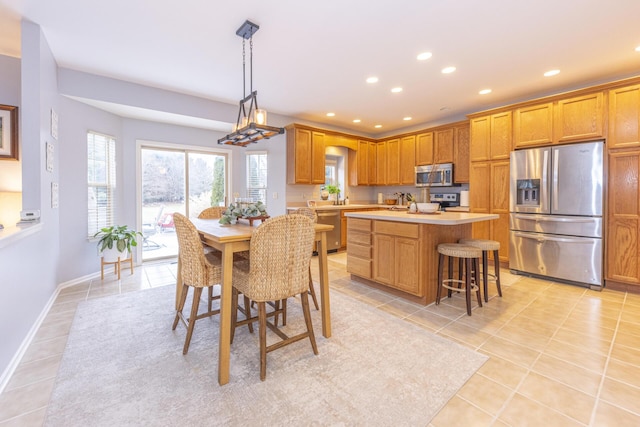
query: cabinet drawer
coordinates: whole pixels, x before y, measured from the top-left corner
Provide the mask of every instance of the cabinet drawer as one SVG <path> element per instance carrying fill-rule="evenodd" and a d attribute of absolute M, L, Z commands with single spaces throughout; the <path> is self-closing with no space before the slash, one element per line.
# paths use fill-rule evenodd
<path fill-rule="evenodd" d="M 356 244 L 350 241 L 349 240 L 348 247 L 348 255 L 352 255 L 360 258 L 367 259 L 371 259 L 371 245 L 364 245 Z"/>
<path fill-rule="evenodd" d="M 374 232 L 381 234 L 387 234 L 395 236 L 405 237 L 412 238 L 419 238 L 419 224 L 413 224 L 397 222 L 385 221 L 374 221 Z"/>
<path fill-rule="evenodd" d="M 356 230 L 370 232 L 371 230 L 371 220 L 367 219 L 351 218 L 347 218 L 347 226 L 348 230 Z"/>
<path fill-rule="evenodd" d="M 371 271 L 372 261 L 369 259 L 365 259 L 359 258 L 354 256 L 349 253 L 347 256 L 347 270 L 349 273 L 357 275 L 366 278 L 371 278 Z"/>
<path fill-rule="evenodd" d="M 347 235 L 347 243 L 349 246 L 353 244 L 357 245 L 370 246 L 371 244 L 371 234 L 368 232 L 364 232 L 354 231 L 353 229 L 349 229 Z"/>

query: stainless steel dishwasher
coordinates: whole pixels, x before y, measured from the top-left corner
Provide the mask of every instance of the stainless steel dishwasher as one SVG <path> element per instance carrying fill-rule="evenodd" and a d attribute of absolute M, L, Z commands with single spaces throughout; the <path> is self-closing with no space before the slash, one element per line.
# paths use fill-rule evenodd
<path fill-rule="evenodd" d="M 327 251 L 337 251 L 341 246 L 341 227 L 340 210 L 317 210 L 318 223 L 323 224 L 331 225 L 334 227 L 332 231 L 326 233 L 327 245 Z"/>

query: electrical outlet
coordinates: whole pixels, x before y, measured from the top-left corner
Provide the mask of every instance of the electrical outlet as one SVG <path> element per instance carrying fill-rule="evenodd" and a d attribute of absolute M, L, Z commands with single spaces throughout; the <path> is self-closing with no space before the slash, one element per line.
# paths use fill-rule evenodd
<path fill-rule="evenodd" d="M 278 197 L 278 193 L 276 192 L 274 192 L 272 197 L 274 198 L 272 199 L 277 199 Z"/>

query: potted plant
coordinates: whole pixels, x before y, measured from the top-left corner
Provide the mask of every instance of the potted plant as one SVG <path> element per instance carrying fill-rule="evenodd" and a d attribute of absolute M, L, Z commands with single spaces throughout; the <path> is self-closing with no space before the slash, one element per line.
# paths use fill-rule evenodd
<path fill-rule="evenodd" d="M 260 201 L 253 203 L 231 203 L 224 213 L 222 215 L 219 221 L 220 224 L 236 224 L 239 217 L 240 218 L 252 218 L 267 217 L 266 206 Z"/>
<path fill-rule="evenodd" d="M 339 199 L 340 189 L 338 185 L 334 185 L 330 184 L 325 186 L 325 188 L 328 192 L 331 195 L 335 195 L 334 198 L 335 204 L 337 204 Z"/>
<path fill-rule="evenodd" d="M 132 246 L 137 246 L 137 237 L 142 235 L 142 233 L 130 229 L 125 225 L 121 226 L 112 226 L 103 228 L 94 235 L 94 238 L 99 237 L 97 244 L 99 251 L 104 258 L 104 262 L 116 262 L 119 256 L 121 260 L 129 258 Z"/>

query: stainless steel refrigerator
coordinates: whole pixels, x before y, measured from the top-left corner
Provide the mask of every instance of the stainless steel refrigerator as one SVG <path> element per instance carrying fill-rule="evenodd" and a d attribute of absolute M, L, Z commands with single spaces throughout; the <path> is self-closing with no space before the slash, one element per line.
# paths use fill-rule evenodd
<path fill-rule="evenodd" d="M 510 164 L 510 269 L 515 272 L 543 276 L 598 289 L 603 285 L 603 163 L 604 141 L 511 151 Z"/>

